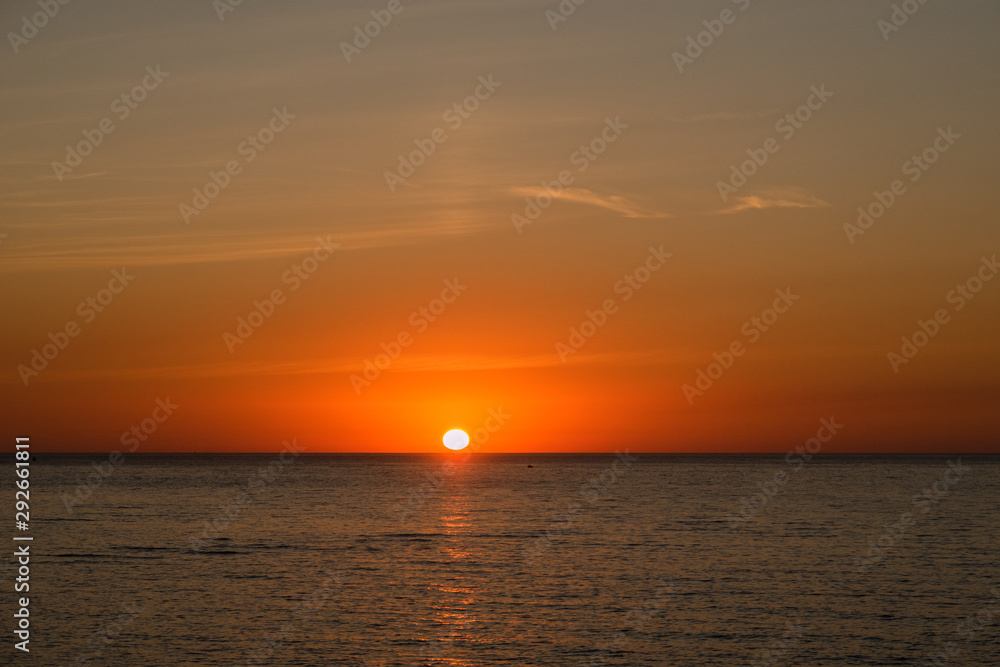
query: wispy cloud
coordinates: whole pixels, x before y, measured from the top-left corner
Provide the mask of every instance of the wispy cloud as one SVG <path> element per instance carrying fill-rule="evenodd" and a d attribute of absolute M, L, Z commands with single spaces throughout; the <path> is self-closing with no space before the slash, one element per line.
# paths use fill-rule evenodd
<path fill-rule="evenodd" d="M 627 218 L 642 219 L 667 218 L 671 215 L 640 206 L 624 197 L 615 195 L 604 196 L 583 188 L 566 188 L 558 195 L 559 199 L 602 208 L 616 212 Z M 521 197 L 552 196 L 546 188 L 539 186 L 512 188 L 511 193 Z"/>
<path fill-rule="evenodd" d="M 275 362 L 248 362 L 236 361 L 151 367 L 105 368 L 87 368 L 55 370 L 44 375 L 47 381 L 85 381 L 114 379 L 119 380 L 243 377 L 339 374 L 363 373 L 365 360 L 358 358 L 313 358 Z M 424 372 L 481 371 L 547 367 L 562 365 L 556 354 L 530 356 L 417 355 L 397 360 L 392 365 L 392 372 Z M 19 378 L 8 374 L 0 382 L 17 383 Z"/>
<path fill-rule="evenodd" d="M 714 212 L 717 214 L 732 214 L 749 210 L 756 210 L 772 208 L 817 208 L 826 207 L 831 204 L 816 197 L 804 189 L 795 187 L 780 187 L 762 191 L 756 194 L 739 197 L 737 201 L 732 207 Z"/>
<path fill-rule="evenodd" d="M 317 230 L 312 233 L 286 234 L 240 232 L 234 231 L 183 233 L 116 234 L 60 236 L 54 240 L 36 235 L 22 239 L 5 251 L 4 262 L 0 264 L 0 274 L 97 268 L 124 264 L 131 267 L 233 262 L 295 256 L 310 252 L 317 244 L 316 236 L 329 237 L 344 251 L 425 243 L 429 238 L 471 233 L 481 228 L 476 219 L 457 212 L 436 221 L 423 224 L 386 224 L 366 229 L 360 228 Z"/>
<path fill-rule="evenodd" d="M 669 119 L 674 122 L 688 123 L 707 122 L 721 122 L 754 119 L 778 114 L 781 110 L 777 108 L 768 109 L 753 111 L 727 111 L 697 114 L 673 118 Z"/>
<path fill-rule="evenodd" d="M 113 380 L 208 379 L 212 378 L 350 374 L 364 372 L 364 360 L 358 357 L 300 359 L 284 361 L 248 361 L 228 360 L 219 362 L 149 367 L 98 367 L 48 370 L 38 381 L 51 382 Z M 389 372 L 396 373 L 457 372 L 480 372 L 562 367 L 563 363 L 555 352 L 530 355 L 472 355 L 436 354 L 414 355 L 394 361 Z M 568 363 L 604 366 L 634 365 L 639 366 L 691 363 L 696 359 L 696 351 L 665 351 L 649 350 L 573 355 Z M 14 374 L 0 375 L 0 384 L 18 384 L 21 380 Z"/>

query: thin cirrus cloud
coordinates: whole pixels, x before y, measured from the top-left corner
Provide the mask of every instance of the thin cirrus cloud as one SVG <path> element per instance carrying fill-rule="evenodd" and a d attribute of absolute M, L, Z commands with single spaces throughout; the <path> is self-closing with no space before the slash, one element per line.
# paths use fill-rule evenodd
<path fill-rule="evenodd" d="M 715 212 L 715 214 L 733 214 L 750 210 L 760 210 L 774 208 L 820 208 L 830 206 L 828 202 L 821 200 L 802 188 L 789 187 L 767 189 L 756 194 L 739 197 L 737 201 L 733 206 Z"/>
<path fill-rule="evenodd" d="M 567 188 L 558 193 L 557 198 L 576 203 L 593 206 L 619 213 L 625 218 L 640 219 L 654 219 L 671 217 L 670 215 L 640 206 L 626 198 L 618 195 L 603 196 L 585 188 Z M 520 187 L 511 189 L 511 193 L 519 197 L 527 197 L 531 198 L 552 196 L 549 190 L 540 186 Z"/>
<path fill-rule="evenodd" d="M 148 367 L 86 367 L 66 369 L 54 369 L 46 373 L 45 382 L 52 382 L 109 380 L 172 379 L 203 379 L 233 377 L 359 374 L 365 371 L 365 365 L 358 358 L 310 358 L 272 362 L 226 360 L 217 362 Z M 392 373 L 495 371 L 560 367 L 564 364 L 555 353 L 527 355 L 483 355 L 425 354 L 397 360 L 392 365 Z M 691 361 L 691 353 L 684 351 L 649 350 L 645 351 L 620 351 L 591 354 L 572 359 L 572 363 L 602 366 L 668 364 Z M 13 375 L 0 377 L 0 384 L 17 384 L 21 381 Z"/>
<path fill-rule="evenodd" d="M 420 224 L 398 223 L 369 228 L 319 230 L 294 235 L 267 233 L 245 233 L 225 231 L 184 236 L 166 233 L 134 234 L 112 234 L 97 236 L 66 236 L 54 241 L 46 237 L 19 238 L 17 246 L 7 250 L 0 266 L 0 274 L 96 268 L 125 264 L 129 266 L 158 266 L 234 262 L 282 257 L 292 257 L 309 252 L 316 246 L 317 237 L 327 238 L 338 246 L 338 251 L 344 251 L 417 244 L 431 238 L 470 233 L 480 229 L 466 212 L 458 211 L 437 221 Z"/>
<path fill-rule="evenodd" d="M 681 123 L 717 122 L 721 122 L 754 119 L 778 114 L 781 110 L 777 108 L 769 108 L 764 110 L 752 111 L 735 111 L 704 113 L 672 118 L 670 120 Z"/>

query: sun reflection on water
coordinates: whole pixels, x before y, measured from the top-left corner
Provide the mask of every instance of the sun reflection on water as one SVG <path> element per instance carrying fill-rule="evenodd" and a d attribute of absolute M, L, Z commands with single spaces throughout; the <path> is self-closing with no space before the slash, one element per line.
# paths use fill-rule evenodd
<path fill-rule="evenodd" d="M 474 613 L 477 600 L 477 587 L 469 571 L 474 566 L 479 555 L 474 549 L 473 542 L 469 537 L 473 529 L 469 516 L 469 500 L 461 480 L 454 480 L 442 495 L 441 515 L 438 521 L 445 542 L 440 548 L 441 563 L 439 580 L 431 585 L 435 600 L 429 605 L 431 625 L 426 636 L 421 638 L 426 644 L 420 652 L 424 664 L 445 664 L 459 667 L 470 666 L 474 663 L 459 656 L 458 644 L 467 645 L 479 641 L 477 630 L 478 621 Z"/>

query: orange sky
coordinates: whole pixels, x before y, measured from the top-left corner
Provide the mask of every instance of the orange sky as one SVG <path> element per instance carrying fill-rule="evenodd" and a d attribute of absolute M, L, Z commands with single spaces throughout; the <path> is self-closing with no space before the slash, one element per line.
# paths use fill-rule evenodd
<path fill-rule="evenodd" d="M 9 437 L 29 435 L 37 451 L 111 451 L 133 426 L 149 429 L 138 451 L 276 451 L 293 436 L 311 452 L 441 452 L 440 436 L 450 428 L 482 429 L 482 452 L 615 451 L 786 451 L 814 435 L 822 417 L 845 424 L 825 451 L 998 451 L 1000 283 L 990 261 L 1000 251 L 995 183 L 998 7 L 970 0 L 924 6 L 897 31 L 879 31 L 892 4 L 849 2 L 820 7 L 798 3 L 587 3 L 552 29 L 553 1 L 409 2 L 360 52 L 342 48 L 384 3 L 243 4 L 220 19 L 210 2 L 188 6 L 67 5 L 31 38 L 8 46 L 2 86 L 0 242 L 4 424 Z M 679 72 L 676 55 L 728 7 L 734 20 Z M 892 361 L 922 322 L 935 333 L 906 364 Z M 16 2 L 2 12 L 3 24 L 15 31 L 36 5 Z M 859 206 L 876 212 L 892 199 L 883 216 L 857 228 Z M 178 407 L 160 423 L 153 418 L 157 400 L 168 398 Z M 572 338 L 589 314 L 603 324 L 585 339 Z M 264 311 L 249 337 L 238 321 Z"/>

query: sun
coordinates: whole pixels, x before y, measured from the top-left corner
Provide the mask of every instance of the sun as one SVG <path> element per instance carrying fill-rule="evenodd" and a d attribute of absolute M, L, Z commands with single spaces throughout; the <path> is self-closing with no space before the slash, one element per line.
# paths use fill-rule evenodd
<path fill-rule="evenodd" d="M 452 450 L 461 450 L 468 446 L 470 440 L 468 434 L 459 429 L 453 429 L 444 434 L 443 438 L 443 442 L 446 447 Z"/>

